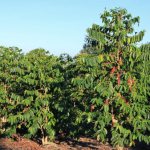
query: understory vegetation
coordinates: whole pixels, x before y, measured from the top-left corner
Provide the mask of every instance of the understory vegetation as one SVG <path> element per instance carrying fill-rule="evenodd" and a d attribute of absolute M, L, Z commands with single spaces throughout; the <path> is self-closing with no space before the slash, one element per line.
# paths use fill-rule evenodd
<path fill-rule="evenodd" d="M 73 58 L 67 54 L 63 54 L 58 57 L 50 54 L 49 52 L 43 49 L 36 49 L 24 54 L 21 49 L 14 47 L 0 47 L 0 132 L 0 136 L 6 136 L 11 137 L 14 133 L 31 139 L 36 138 L 41 139 L 43 145 L 54 139 L 60 134 L 66 137 L 77 138 L 83 136 L 93 137 L 104 143 L 108 142 L 114 146 L 132 146 L 139 142 L 150 143 L 150 55 L 150 44 L 138 44 L 144 38 L 145 30 L 138 33 L 134 30 L 134 25 L 139 24 L 139 17 L 133 17 L 128 13 L 126 9 L 116 8 L 109 11 L 105 10 L 101 15 L 102 25 L 93 24 L 92 27 L 87 29 L 87 33 L 86 42 L 83 49 L 80 53 Z"/>

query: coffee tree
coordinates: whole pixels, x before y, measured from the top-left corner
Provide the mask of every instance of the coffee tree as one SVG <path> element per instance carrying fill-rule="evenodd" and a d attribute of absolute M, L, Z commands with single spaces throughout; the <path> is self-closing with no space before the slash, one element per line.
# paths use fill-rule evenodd
<path fill-rule="evenodd" d="M 150 87 L 149 89 L 150 85 L 150 43 L 146 44 L 144 44 L 140 47 L 141 51 L 141 63 L 142 61 L 141 65 L 138 66 L 141 67 L 143 71 L 142 74 L 145 78 L 143 78 L 143 84 L 145 85 L 143 85 L 145 88 L 145 94 L 146 94 L 149 101 L 150 101 L 149 99 L 150 97 Z"/>
<path fill-rule="evenodd" d="M 16 68 L 17 70 L 19 66 L 19 61 L 22 59 L 23 55 L 21 52 L 21 50 L 16 47 L 10 47 L 8 48 L 4 47 L 0 47 L 0 114 L 1 134 L 5 133 L 6 135 L 9 128 L 9 134 L 13 133 L 14 130 L 16 130 L 16 128 L 11 127 L 7 124 L 9 121 L 9 117 L 12 116 L 13 118 L 13 112 L 17 113 L 18 109 L 16 106 L 19 102 L 21 99 L 21 97 L 17 97 L 17 95 L 14 99 L 13 96 L 16 91 L 14 87 L 17 76 L 16 72 Z M 6 124 L 9 127 L 7 128 L 6 129 Z M 15 121 L 14 122 L 15 124 Z"/>
<path fill-rule="evenodd" d="M 0 73 L 1 85 L 0 102 L 1 112 L 0 116 L 3 123 L 2 131 L 4 135 L 11 136 L 14 134 L 18 133 L 24 136 L 31 138 L 41 138 L 42 144 L 48 143 L 48 141 L 53 139 L 55 135 L 55 131 L 54 127 L 56 122 L 56 119 L 54 115 L 56 111 L 61 111 L 62 107 L 59 103 L 61 99 L 61 90 L 60 85 L 63 80 L 63 76 L 61 72 L 61 66 L 58 58 L 50 54 L 43 49 L 36 49 L 31 51 L 25 55 L 21 55 L 19 49 L 1 48 L 1 58 L 0 56 L 1 62 L 0 66 L 1 68 L 1 75 Z"/>
<path fill-rule="evenodd" d="M 76 112 L 78 109 L 77 107 L 74 107 L 74 102 L 72 94 L 74 93 L 74 88 L 71 82 L 71 80 L 75 75 L 74 66 L 75 68 L 75 63 L 73 58 L 67 54 L 61 54 L 59 58 L 62 68 L 61 72 L 62 72 L 64 81 L 61 84 L 61 88 L 62 94 L 60 98 L 62 100 L 58 102 L 62 107 L 63 108 L 62 111 L 56 111 L 55 115 L 57 119 L 56 125 L 55 128 L 57 132 L 57 135 L 61 137 L 74 136 L 74 135 L 76 132 L 76 125 L 74 124 L 76 116 L 77 115 Z"/>
<path fill-rule="evenodd" d="M 63 80 L 63 77 L 60 71 L 61 67 L 57 57 L 50 55 L 43 49 L 37 49 L 32 51 L 31 51 L 27 54 L 26 54 L 25 58 L 22 63 L 22 67 L 25 69 L 22 78 L 18 80 L 18 83 L 22 82 L 23 93 L 24 95 L 24 99 L 21 103 L 25 106 L 22 112 L 24 112 L 23 117 L 26 113 L 27 121 L 28 135 L 33 136 L 39 135 L 42 139 L 42 143 L 45 144 L 50 140 L 54 138 L 55 134 L 54 125 L 55 127 L 56 119 L 53 113 L 57 110 L 63 109 L 60 107 L 59 102 L 61 92 L 60 88 L 60 84 Z"/>
<path fill-rule="evenodd" d="M 91 130 L 97 138 L 99 140 L 104 142 L 109 141 L 115 146 L 129 146 L 134 145 L 136 141 L 143 141 L 148 144 L 150 141 L 150 137 L 146 133 L 150 128 L 149 114 L 150 110 L 149 102 L 147 94 L 149 87 L 147 82 L 142 83 L 146 78 L 143 73 L 145 71 L 142 65 L 145 65 L 145 69 L 149 67 L 143 61 L 141 57 L 145 52 L 140 49 L 136 44 L 143 39 L 144 31 L 138 33 L 134 31 L 134 24 L 139 24 L 139 17 L 132 17 L 132 15 L 127 13 L 126 9 L 116 8 L 109 11 L 105 10 L 101 17 L 103 26 L 93 24 L 92 27 L 87 30 L 88 36 L 88 51 L 82 51 L 81 55 L 76 59 L 77 65 L 76 67 L 77 77 L 71 81 L 79 88 L 76 92 L 77 101 L 79 101 L 81 106 L 81 115 L 77 118 L 78 122 L 87 122 L 85 123 L 91 126 L 85 130 Z"/>

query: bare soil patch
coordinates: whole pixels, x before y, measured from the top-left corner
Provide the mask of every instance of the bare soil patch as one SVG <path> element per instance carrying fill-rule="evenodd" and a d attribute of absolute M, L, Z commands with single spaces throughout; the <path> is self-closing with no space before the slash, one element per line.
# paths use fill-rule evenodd
<path fill-rule="evenodd" d="M 55 141 L 43 146 L 42 146 L 31 140 L 24 138 L 20 138 L 15 141 L 9 138 L 1 138 L 0 141 L 0 150 L 116 150 L 116 149 L 111 147 L 109 144 L 105 144 L 105 145 L 93 139 L 89 138 L 80 138 L 78 141 L 69 139 L 67 140 L 55 140 Z M 130 150 L 127 148 L 123 148 L 125 149 L 117 149 L 120 150 Z M 147 149 L 142 149 L 138 148 L 140 149 L 133 149 L 136 150 L 149 150 Z"/>

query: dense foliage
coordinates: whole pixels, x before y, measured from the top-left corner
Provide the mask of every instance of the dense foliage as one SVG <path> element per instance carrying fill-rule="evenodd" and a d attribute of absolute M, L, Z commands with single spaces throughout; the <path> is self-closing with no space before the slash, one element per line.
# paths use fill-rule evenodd
<path fill-rule="evenodd" d="M 48 54 L 44 49 L 38 49 L 34 50 L 23 56 L 20 54 L 19 56 L 18 50 L 1 48 L 5 52 L 1 54 L 1 74 L 1 85 L 3 90 L 0 92 L 6 93 L 1 95 L 2 98 L 1 103 L 2 110 L 1 117 L 5 117 L 6 121 L 6 125 L 5 134 L 12 134 L 17 132 L 17 130 L 28 137 L 37 135 L 42 138 L 42 142 L 43 144 L 47 142 L 47 138 L 54 138 L 55 133 L 54 126 L 56 122 L 56 118 L 54 116 L 54 112 L 62 109 L 59 102 L 61 96 L 60 85 L 63 80 L 63 77 L 61 71 L 61 66 L 58 58 Z"/>
<path fill-rule="evenodd" d="M 43 49 L 35 49 L 24 55 L 21 50 L 15 47 L 5 48 L 7 47 L 0 47 L 0 134 L 6 136 L 11 136 L 16 133 L 29 138 L 40 138 L 43 144 L 45 144 L 59 135 L 63 135 L 76 138 L 80 136 L 85 136 L 96 137 L 99 141 L 111 143 L 114 146 L 132 146 L 138 141 L 142 141 L 146 143 L 150 143 L 150 99 L 150 44 L 143 44 L 140 48 L 136 44 L 141 41 L 144 35 L 144 30 L 138 33 L 134 31 L 134 24 L 139 23 L 139 17 L 133 17 L 124 9 L 119 8 L 108 11 L 105 10 L 101 17 L 103 25 L 102 26 L 95 24 L 87 30 L 88 35 L 84 48 L 80 54 L 73 58 L 66 54 L 63 54 L 59 57 L 51 55 Z"/>
<path fill-rule="evenodd" d="M 81 56 L 79 56 L 77 60 L 78 72 L 78 76 L 73 79 L 74 84 L 78 86 L 77 95 L 78 100 L 83 103 L 82 116 L 82 121 L 85 119 L 92 127 L 88 129 L 94 129 L 94 133 L 98 140 L 104 141 L 111 141 L 112 144 L 117 146 L 118 145 L 122 146 L 127 145 L 133 145 L 136 140 L 143 141 L 149 144 L 150 138 L 146 133 L 150 130 L 150 119 L 149 121 L 150 110 L 148 93 L 149 87 L 148 83 L 149 73 L 148 69 L 150 66 L 148 65 L 149 57 L 146 46 L 143 49 L 144 45 L 140 50 L 136 43 L 141 41 L 144 35 L 144 31 L 140 31 L 139 33 L 134 33 L 133 25 L 139 22 L 139 17 L 132 18 L 132 16 L 124 9 L 114 9 L 109 11 L 105 11 L 101 16 L 103 27 L 95 24 L 87 30 L 88 34 L 88 49 L 84 51 L 82 51 Z M 94 44 L 90 42 L 94 40 Z"/>

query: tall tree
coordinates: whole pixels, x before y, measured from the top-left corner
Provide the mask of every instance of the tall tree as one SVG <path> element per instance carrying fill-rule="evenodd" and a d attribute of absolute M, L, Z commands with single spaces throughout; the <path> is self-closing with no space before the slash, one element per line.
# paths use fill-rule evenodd
<path fill-rule="evenodd" d="M 84 118 L 84 120 L 87 115 L 87 122 L 91 124 L 94 128 L 97 139 L 102 141 L 111 140 L 111 143 L 115 146 L 133 145 L 137 140 L 142 141 L 149 143 L 150 141 L 150 136 L 145 135 L 146 131 L 150 130 L 150 126 L 149 115 L 150 108 L 147 97 L 145 91 L 148 85 L 143 87 L 143 81 L 145 78 L 142 73 L 144 69 L 138 65 L 143 63 L 141 63 L 141 57 L 142 51 L 138 48 L 136 43 L 140 42 L 143 38 L 144 34 L 144 30 L 138 33 L 134 31 L 134 24 L 139 24 L 139 17 L 132 17 L 132 15 L 127 13 L 127 9 L 116 8 L 109 11 L 105 10 L 101 17 L 103 26 L 101 26 L 93 23 L 92 27 L 87 30 L 88 34 L 88 39 L 95 42 L 95 44 L 90 44 L 93 51 L 88 54 L 82 54 L 78 57 L 77 62 L 78 77 L 73 79 L 73 83 L 79 87 L 77 93 L 78 100 L 82 102 L 84 101 L 83 105 L 84 109 L 82 109 Z M 79 95 L 83 95 L 80 98 Z"/>

